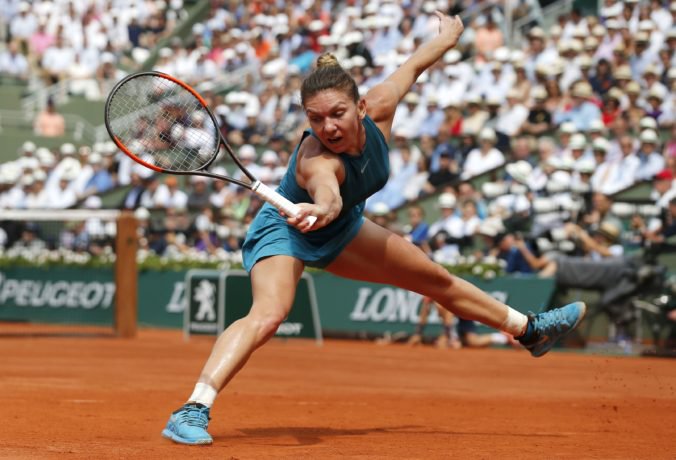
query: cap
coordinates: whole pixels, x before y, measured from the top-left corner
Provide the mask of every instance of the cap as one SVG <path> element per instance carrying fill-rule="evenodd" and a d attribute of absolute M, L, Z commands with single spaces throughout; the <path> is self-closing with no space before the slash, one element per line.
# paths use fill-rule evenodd
<path fill-rule="evenodd" d="M 616 242 L 619 238 L 620 234 L 620 230 L 617 225 L 609 221 L 603 221 L 599 226 L 595 233 L 596 233 L 606 238 L 612 242 Z"/>
<path fill-rule="evenodd" d="M 537 26 L 532 28 L 528 31 L 528 37 L 533 38 L 544 38 L 545 36 L 544 30 L 540 27 Z"/>
<path fill-rule="evenodd" d="M 239 159 L 250 159 L 252 160 L 256 158 L 256 153 L 255 149 L 252 145 L 248 144 L 245 144 L 240 147 L 238 154 Z"/>
<path fill-rule="evenodd" d="M 265 164 L 266 163 L 270 163 L 277 164 L 279 159 L 277 153 L 271 150 L 265 150 L 261 156 L 261 163 Z"/>
<path fill-rule="evenodd" d="M 381 202 L 378 202 L 373 205 L 371 212 L 374 216 L 382 216 L 387 215 L 390 211 L 390 210 L 389 206 L 385 203 Z"/>
<path fill-rule="evenodd" d="M 447 209 L 454 208 L 456 204 L 456 198 L 454 194 L 450 193 L 441 193 L 438 198 L 438 207 L 442 209 Z"/>
<path fill-rule="evenodd" d="M 495 131 L 491 128 L 487 127 L 480 130 L 478 138 L 481 140 L 495 141 L 497 138 Z"/>
<path fill-rule="evenodd" d="M 575 164 L 575 168 L 578 172 L 583 173 L 590 174 L 594 172 L 596 166 L 594 160 L 590 159 L 582 159 Z"/>
<path fill-rule="evenodd" d="M 573 134 L 577 132 L 577 129 L 574 123 L 570 122 L 565 122 L 560 125 L 559 129 L 560 133 L 569 134 Z"/>
<path fill-rule="evenodd" d="M 647 129 L 651 129 L 656 130 L 658 127 L 655 118 L 648 116 L 646 116 L 641 118 L 639 122 L 639 126 L 642 130 Z"/>
<path fill-rule="evenodd" d="M 617 101 L 621 101 L 624 95 L 621 90 L 616 87 L 611 87 L 607 94 L 607 95 L 609 99 L 616 99 Z M 629 84 L 628 83 L 627 88 L 629 88 Z M 639 90 L 640 92 L 640 87 Z"/>
<path fill-rule="evenodd" d="M 609 150 L 610 145 L 609 141 L 605 138 L 603 137 L 599 137 L 592 142 L 592 149 L 601 151 L 606 152 Z"/>
<path fill-rule="evenodd" d="M 22 147 L 22 151 L 25 152 L 33 152 L 36 150 L 36 146 L 33 142 L 29 141 L 27 141 L 23 143 Z"/>
<path fill-rule="evenodd" d="M 674 175 L 671 169 L 663 169 L 654 176 L 655 181 L 656 180 L 667 180 L 671 181 L 674 179 Z"/>
<path fill-rule="evenodd" d="M 640 84 L 635 81 L 631 81 L 627 83 L 626 88 L 626 92 L 629 94 L 639 94 L 641 90 Z"/>
<path fill-rule="evenodd" d="M 75 146 L 71 143 L 64 143 L 60 148 L 60 153 L 63 155 L 71 155 L 75 154 L 76 150 Z"/>
<path fill-rule="evenodd" d="M 591 85 L 585 82 L 581 82 L 576 84 L 572 92 L 572 96 L 582 98 L 589 98 L 593 96 Z"/>
<path fill-rule="evenodd" d="M 586 148 L 587 143 L 586 139 L 584 135 L 580 133 L 576 133 L 571 136 L 571 140 L 570 141 L 569 146 L 571 150 L 581 150 Z"/>
<path fill-rule="evenodd" d="M 593 64 L 593 62 L 591 57 L 587 55 L 583 55 L 578 58 L 578 64 L 580 68 L 585 69 L 591 68 Z"/>
<path fill-rule="evenodd" d="M 642 143 L 655 144 L 658 142 L 658 138 L 657 133 L 653 130 L 651 129 L 647 129 L 642 131 L 639 138 Z"/>
<path fill-rule="evenodd" d="M 515 180 L 526 185 L 528 181 L 533 169 L 531 164 L 526 161 L 522 160 L 514 163 L 507 164 L 506 169 L 507 173 Z"/>
<path fill-rule="evenodd" d="M 543 100 L 547 99 L 548 94 L 545 88 L 541 86 L 537 86 L 531 90 L 531 97 L 536 100 Z"/>
<path fill-rule="evenodd" d="M 613 73 L 613 77 L 618 80 L 631 80 L 632 76 L 630 67 L 626 65 L 622 65 L 624 66 L 619 66 Z"/>
<path fill-rule="evenodd" d="M 461 58 L 461 52 L 455 49 L 453 49 L 448 51 L 444 54 L 443 59 L 445 63 L 450 64 L 457 63 Z"/>
<path fill-rule="evenodd" d="M 602 120 L 600 119 L 593 119 L 589 124 L 588 132 L 600 132 L 604 130 L 605 126 Z"/>
<path fill-rule="evenodd" d="M 404 96 L 403 100 L 405 103 L 418 104 L 420 99 L 418 94 L 414 92 L 409 92 Z"/>

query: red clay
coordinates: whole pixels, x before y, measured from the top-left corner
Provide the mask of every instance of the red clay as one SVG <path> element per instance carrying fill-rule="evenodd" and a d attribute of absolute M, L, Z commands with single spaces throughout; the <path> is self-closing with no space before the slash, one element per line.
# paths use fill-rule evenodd
<path fill-rule="evenodd" d="M 138 339 L 124 340 L 105 337 L 51 337 L 10 334 L 37 330 L 23 326 L 0 325 L 2 354 L 0 377 L 0 405 L 2 409 L 1 458 L 218 458 L 222 459 L 297 458 L 577 458 L 673 458 L 676 442 L 673 431 L 676 420 L 676 366 L 673 360 L 595 356 L 575 353 L 553 353 L 535 360 L 526 353 L 509 350 L 471 350 L 449 351 L 396 345 L 384 347 L 369 342 L 329 341 L 321 348 L 310 341 L 273 341 L 257 352 L 244 370 L 223 393 L 213 409 L 210 430 L 216 441 L 212 447 L 185 447 L 159 437 L 168 416 L 189 394 L 214 339 L 202 338 L 185 343 L 179 331 L 141 330 Z"/>

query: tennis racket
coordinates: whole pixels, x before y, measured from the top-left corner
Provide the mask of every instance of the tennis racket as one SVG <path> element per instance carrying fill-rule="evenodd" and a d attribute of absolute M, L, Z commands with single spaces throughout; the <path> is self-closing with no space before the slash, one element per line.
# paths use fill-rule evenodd
<path fill-rule="evenodd" d="M 105 126 L 111 138 L 120 150 L 140 164 L 157 172 L 181 175 L 198 175 L 222 180 L 247 188 L 288 216 L 297 217 L 301 208 L 261 182 L 243 165 L 220 133 L 216 119 L 203 98 L 189 85 L 169 75 L 152 71 L 130 74 L 116 84 L 107 98 L 105 106 Z M 209 172 L 209 168 L 217 158 L 221 145 L 246 177 L 249 182 Z M 308 222 L 313 225 L 317 217 L 308 216 Z"/>

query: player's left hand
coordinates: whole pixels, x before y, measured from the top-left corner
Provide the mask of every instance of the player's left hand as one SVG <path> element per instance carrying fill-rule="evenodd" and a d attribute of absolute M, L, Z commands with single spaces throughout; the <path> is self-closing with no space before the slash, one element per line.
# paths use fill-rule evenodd
<path fill-rule="evenodd" d="M 462 21 L 458 15 L 450 16 L 436 10 L 435 15 L 440 19 L 439 30 L 439 35 L 447 38 L 449 48 L 454 47 L 457 43 L 464 30 L 464 26 Z"/>

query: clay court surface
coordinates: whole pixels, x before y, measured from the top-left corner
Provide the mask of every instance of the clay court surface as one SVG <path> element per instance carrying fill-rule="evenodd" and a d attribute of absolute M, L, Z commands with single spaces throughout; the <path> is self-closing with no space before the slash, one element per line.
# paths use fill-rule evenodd
<path fill-rule="evenodd" d="M 129 340 L 92 336 L 58 336 L 50 333 L 59 329 L 0 324 L 2 428 L 0 432 L 0 458 L 218 458 L 223 459 L 296 458 L 490 458 L 673 458 L 676 447 L 676 362 L 672 360 L 605 356 L 558 352 L 536 360 L 526 353 L 507 349 L 446 351 L 400 345 L 380 346 L 371 342 L 327 341 L 322 348 L 309 341 L 273 341 L 256 353 L 248 365 L 214 405 L 210 430 L 216 441 L 211 447 L 180 447 L 159 436 L 168 416 L 189 394 L 214 339 L 202 337 L 186 343 L 178 331 L 141 330 L 138 339 Z"/>

